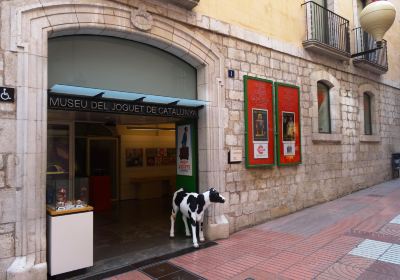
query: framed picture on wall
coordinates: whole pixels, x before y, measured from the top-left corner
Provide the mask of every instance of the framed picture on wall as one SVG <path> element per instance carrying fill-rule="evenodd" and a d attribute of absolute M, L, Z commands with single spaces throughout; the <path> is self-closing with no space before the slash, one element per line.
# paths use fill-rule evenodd
<path fill-rule="evenodd" d="M 274 134 L 273 109 L 274 100 L 273 91 L 273 82 L 268 80 L 248 76 L 244 76 L 245 100 L 245 128 L 246 132 L 245 137 L 245 147 L 246 167 L 248 168 L 267 167 L 275 164 L 274 148 L 275 141 Z"/>
<path fill-rule="evenodd" d="M 157 148 L 146 148 L 146 166 L 150 167 L 155 166 L 156 166 L 157 158 Z"/>
<path fill-rule="evenodd" d="M 151 167 L 156 166 L 160 166 L 175 165 L 176 163 L 176 149 L 174 148 L 146 148 L 145 150 L 146 166 Z"/>
<path fill-rule="evenodd" d="M 126 167 L 143 167 L 143 148 L 126 148 L 126 154 L 125 152 L 126 162 Z"/>
<path fill-rule="evenodd" d="M 275 83 L 276 115 L 277 139 L 277 153 L 278 165 L 291 165 L 300 164 L 302 160 L 301 151 L 301 136 L 300 113 L 300 91 L 298 86 L 281 83 Z"/>

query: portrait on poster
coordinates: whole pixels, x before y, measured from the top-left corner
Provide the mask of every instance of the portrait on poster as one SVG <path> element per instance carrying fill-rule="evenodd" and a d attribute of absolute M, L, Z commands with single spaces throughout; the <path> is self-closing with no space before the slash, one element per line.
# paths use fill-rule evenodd
<path fill-rule="evenodd" d="M 291 156 L 295 155 L 295 113 L 293 112 L 282 112 L 282 132 L 283 148 L 283 152 L 284 156 Z"/>
<path fill-rule="evenodd" d="M 264 143 L 268 141 L 268 110 L 262 109 L 254 108 L 252 109 L 253 125 L 253 142 L 262 142 Z"/>
<path fill-rule="evenodd" d="M 283 141 L 295 141 L 295 113 L 293 112 L 282 112 L 282 133 Z"/>
<path fill-rule="evenodd" d="M 191 125 L 181 125 L 177 127 L 177 150 L 178 156 L 176 157 L 177 161 L 177 174 L 180 175 L 192 176 L 192 153 L 191 130 Z"/>

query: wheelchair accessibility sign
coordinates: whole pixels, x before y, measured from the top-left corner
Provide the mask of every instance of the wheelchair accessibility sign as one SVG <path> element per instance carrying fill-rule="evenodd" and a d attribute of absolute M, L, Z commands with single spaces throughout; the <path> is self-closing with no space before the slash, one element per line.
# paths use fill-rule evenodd
<path fill-rule="evenodd" d="M 14 101 L 14 88 L 0 87 L 0 102 L 8 102 L 13 103 Z"/>

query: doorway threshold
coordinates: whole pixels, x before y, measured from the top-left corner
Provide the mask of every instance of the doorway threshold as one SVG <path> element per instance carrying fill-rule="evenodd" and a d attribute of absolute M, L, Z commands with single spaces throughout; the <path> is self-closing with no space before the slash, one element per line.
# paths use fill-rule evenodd
<path fill-rule="evenodd" d="M 98 280 L 110 277 L 119 274 L 138 269 L 139 268 L 180 256 L 189 253 L 210 247 L 219 244 L 213 241 L 209 241 L 201 244 L 199 248 L 194 248 L 192 242 L 192 238 L 181 238 L 177 237 L 175 241 L 164 245 L 151 248 L 137 252 L 134 252 L 116 257 L 97 261 L 95 262 L 93 267 L 88 268 L 53 276 L 48 276 L 48 280 L 62 280 L 66 279 L 73 280 L 84 280 L 91 279 Z"/>

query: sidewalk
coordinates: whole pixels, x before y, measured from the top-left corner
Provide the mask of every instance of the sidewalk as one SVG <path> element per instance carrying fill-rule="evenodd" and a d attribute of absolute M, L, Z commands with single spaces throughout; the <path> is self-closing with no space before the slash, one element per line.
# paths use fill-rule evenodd
<path fill-rule="evenodd" d="M 287 280 L 314 279 L 328 280 L 335 279 L 391 279 L 400 279 L 400 179 L 387 182 L 333 201 L 309 208 L 304 210 L 231 235 L 229 239 L 217 241 L 218 245 L 172 259 L 161 265 L 172 264 L 171 266 L 158 268 L 161 273 L 158 278 L 151 278 L 139 271 L 133 271 L 109 278 L 113 280 L 132 279 L 203 279 L 218 280 L 227 279 L 242 280 L 249 278 L 258 280 L 271 279 Z"/>

